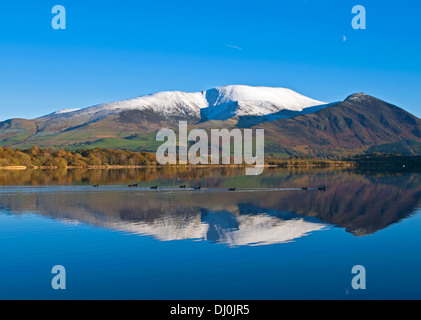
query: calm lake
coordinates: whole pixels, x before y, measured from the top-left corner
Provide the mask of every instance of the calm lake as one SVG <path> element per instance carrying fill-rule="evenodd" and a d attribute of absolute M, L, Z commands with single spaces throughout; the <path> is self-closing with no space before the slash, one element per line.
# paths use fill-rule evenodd
<path fill-rule="evenodd" d="M 0 171 L 0 299 L 421 299 L 421 174 L 412 172 L 368 172 L 353 170 L 322 169 L 306 170 L 266 169 L 261 176 L 246 176 L 241 168 L 217 169 L 161 169 L 82 170 L 44 170 Z M 66 290 L 53 290 L 51 269 L 57 264 L 66 268 Z M 364 266 L 366 273 L 366 289 L 354 290 L 351 283 L 354 276 L 351 272 L 354 265 Z M 138 187 L 127 187 L 137 183 Z"/>

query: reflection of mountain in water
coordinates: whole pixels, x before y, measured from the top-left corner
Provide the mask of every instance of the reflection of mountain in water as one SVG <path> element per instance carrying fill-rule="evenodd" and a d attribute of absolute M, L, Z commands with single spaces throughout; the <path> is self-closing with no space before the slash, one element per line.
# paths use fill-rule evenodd
<path fill-rule="evenodd" d="M 207 223 L 208 227 L 205 239 L 216 242 L 224 243 L 235 246 L 246 245 L 259 245 L 279 243 L 285 243 L 306 235 L 314 231 L 321 230 L 327 226 L 316 220 L 306 217 L 301 217 L 294 215 L 294 217 L 283 217 L 278 215 L 274 216 L 266 214 L 248 215 L 243 215 L 237 216 L 227 211 L 220 211 L 218 212 L 206 212 L 202 219 Z"/>
<path fill-rule="evenodd" d="M 230 192 L 225 189 L 210 189 L 202 191 L 171 189 L 155 191 L 139 188 L 131 189 L 121 186 L 95 188 L 79 186 L 51 187 L 12 187 L 0 189 L 0 208 L 15 213 L 34 212 L 61 220 L 68 220 L 85 223 L 130 233 L 149 235 L 161 240 L 198 239 L 224 243 L 232 246 L 249 245 L 258 245 L 289 242 L 318 230 L 324 230 L 329 224 L 341 227 L 357 236 L 371 234 L 401 220 L 414 212 L 418 205 L 421 197 L 420 175 L 414 174 L 375 177 L 354 174 L 347 172 L 327 172 L 314 174 L 270 175 L 260 177 L 261 187 Z M 327 191 L 286 190 L 279 187 L 296 187 L 305 185 L 327 185 Z"/>
<path fill-rule="evenodd" d="M 288 242 L 306 235 L 314 231 L 321 230 L 327 226 L 316 219 L 296 216 L 285 220 L 279 217 L 264 214 L 252 215 L 235 215 L 227 211 L 223 211 L 213 212 L 204 210 L 196 215 L 189 216 L 173 215 L 163 216 L 152 222 L 103 221 L 100 226 L 134 234 L 149 235 L 162 241 L 189 239 L 206 240 L 214 242 L 224 243 L 232 246 L 251 245 L 259 245 Z"/>

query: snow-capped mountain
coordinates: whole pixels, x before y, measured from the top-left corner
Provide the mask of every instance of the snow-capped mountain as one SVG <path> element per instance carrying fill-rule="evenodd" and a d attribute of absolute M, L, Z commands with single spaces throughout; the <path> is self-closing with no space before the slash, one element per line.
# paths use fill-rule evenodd
<path fill-rule="evenodd" d="M 112 147 L 155 152 L 157 147 L 154 134 L 162 128 L 178 128 L 178 121 L 187 121 L 191 128 L 249 128 L 258 127 L 265 130 L 265 140 L 270 141 L 264 151 L 270 154 L 342 155 L 345 149 L 352 153 L 371 152 L 395 152 L 419 154 L 421 139 L 421 120 L 396 106 L 363 93 L 352 94 L 343 101 L 328 104 L 312 99 L 286 88 L 258 87 L 239 85 L 231 85 L 198 92 L 165 91 L 128 100 L 102 104 L 80 109 L 70 108 L 31 120 L 17 118 L 0 122 L 0 145 L 15 148 L 26 148 L 34 146 L 66 148 L 67 147 Z"/>
<path fill-rule="evenodd" d="M 64 119 L 76 121 L 80 125 L 99 120 L 111 115 L 130 110 L 141 110 L 155 113 L 170 121 L 184 119 L 192 123 L 210 120 L 225 120 L 237 116 L 263 116 L 280 112 L 284 110 L 291 111 L 295 114 L 301 112 L 307 108 L 317 106 L 325 105 L 326 103 L 309 98 L 289 89 L 269 87 L 254 87 L 242 85 L 231 85 L 198 92 L 189 93 L 177 91 L 160 92 L 127 100 L 102 104 L 82 109 L 67 109 L 39 118 L 39 120 L 60 121 Z"/>

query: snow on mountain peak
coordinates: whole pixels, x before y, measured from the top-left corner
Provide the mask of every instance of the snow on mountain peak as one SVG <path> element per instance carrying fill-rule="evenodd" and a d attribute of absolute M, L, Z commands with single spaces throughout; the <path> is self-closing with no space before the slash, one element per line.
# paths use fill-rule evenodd
<path fill-rule="evenodd" d="M 300 112 L 307 108 L 327 104 L 324 102 L 314 100 L 300 94 L 290 89 L 275 87 L 256 87 L 241 85 L 228 85 L 230 86 L 219 87 L 205 91 L 206 98 L 208 103 L 208 108 L 202 111 L 203 117 L 209 120 L 225 120 L 235 116 L 264 116 L 276 113 L 285 110 Z"/>
<path fill-rule="evenodd" d="M 93 121 L 128 110 L 150 110 L 159 114 L 169 120 L 184 118 L 194 122 L 202 120 L 226 120 L 234 116 L 250 115 L 255 116 L 266 116 L 284 110 L 295 112 L 300 112 L 307 108 L 326 104 L 323 102 L 311 99 L 292 90 L 284 88 L 268 87 L 255 87 L 243 85 L 230 85 L 199 92 L 164 91 L 127 100 L 102 104 L 82 109 L 71 109 L 61 111 L 51 114 L 56 117 L 77 118 L 84 122 Z"/>
<path fill-rule="evenodd" d="M 311 106 L 326 104 L 323 102 L 311 99 L 296 92 L 290 89 L 277 87 L 256 87 L 241 85 L 230 85 L 228 86 L 220 87 L 208 90 L 211 94 L 210 95 L 209 104 L 212 106 L 233 102 L 248 101 L 263 102 L 267 102 L 282 108 L 290 110 L 299 111 L 307 107 L 313 107 Z"/>

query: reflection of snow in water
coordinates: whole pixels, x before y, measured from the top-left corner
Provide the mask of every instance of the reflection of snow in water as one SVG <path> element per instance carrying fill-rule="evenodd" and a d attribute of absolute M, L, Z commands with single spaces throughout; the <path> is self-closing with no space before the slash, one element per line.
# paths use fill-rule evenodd
<path fill-rule="evenodd" d="M 285 221 L 272 217 L 261 215 L 263 216 L 243 216 L 239 217 L 240 222 L 238 230 L 234 230 L 231 232 L 227 232 L 225 239 L 221 238 L 220 242 L 226 243 L 232 245 L 263 245 L 277 243 L 285 243 L 309 234 L 311 232 L 324 229 L 327 225 L 304 221 L 304 219 L 289 220 Z"/>
<path fill-rule="evenodd" d="M 142 222 L 131 223 L 125 222 L 103 222 L 102 226 L 133 234 L 148 235 L 160 240 L 165 241 L 187 239 L 200 239 L 227 244 L 231 246 L 258 245 L 265 245 L 277 243 L 286 243 L 307 235 L 311 232 L 326 229 L 328 225 L 321 223 L 308 221 L 304 218 L 298 218 L 286 220 L 264 214 L 254 215 L 235 215 L 227 211 L 222 212 L 208 213 L 201 215 L 180 218 L 174 215 L 164 217 L 150 223 Z"/>
<path fill-rule="evenodd" d="M 133 234 L 144 235 L 149 235 L 161 241 L 166 241 L 188 239 L 203 239 L 206 234 L 208 227 L 207 223 L 202 223 L 199 215 L 181 219 L 173 215 L 169 216 L 165 216 L 150 223 L 142 222 L 131 223 L 129 222 L 104 222 L 102 226 Z"/>
<path fill-rule="evenodd" d="M 207 213 L 206 218 L 210 225 L 206 240 L 224 243 L 232 246 L 251 245 L 264 245 L 278 243 L 286 243 L 306 235 L 314 231 L 325 229 L 328 225 L 320 223 L 306 220 L 298 217 L 286 220 L 265 214 L 251 215 L 233 215 L 226 212 Z M 226 217 L 231 216 L 231 221 Z"/>

